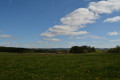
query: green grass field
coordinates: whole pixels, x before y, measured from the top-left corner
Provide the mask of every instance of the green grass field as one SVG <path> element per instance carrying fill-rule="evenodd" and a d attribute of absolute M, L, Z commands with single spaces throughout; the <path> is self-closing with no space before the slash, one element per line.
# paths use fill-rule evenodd
<path fill-rule="evenodd" d="M 4 53 L 0 53 L 0 80 L 120 80 L 120 54 L 109 54 L 105 53 L 93 54 L 56 54 L 22 54 Z"/>

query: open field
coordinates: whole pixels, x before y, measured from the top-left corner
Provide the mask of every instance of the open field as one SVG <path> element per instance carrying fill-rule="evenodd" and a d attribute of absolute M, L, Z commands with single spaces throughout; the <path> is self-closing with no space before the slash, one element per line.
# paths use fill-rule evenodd
<path fill-rule="evenodd" d="M 105 53 L 93 54 L 56 54 L 27 54 L 26 52 L 26 54 L 0 53 L 0 80 L 120 80 L 120 54 L 109 54 Z"/>

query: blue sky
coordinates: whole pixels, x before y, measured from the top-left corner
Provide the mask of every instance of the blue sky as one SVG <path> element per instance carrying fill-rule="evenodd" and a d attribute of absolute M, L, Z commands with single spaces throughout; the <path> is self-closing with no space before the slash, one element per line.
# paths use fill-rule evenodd
<path fill-rule="evenodd" d="M 120 44 L 120 0 L 0 0 L 0 46 L 20 47 L 35 48 L 68 48 L 72 46 L 79 45 L 77 46 L 86 45 L 94 46 L 100 48 L 110 48 Z"/>

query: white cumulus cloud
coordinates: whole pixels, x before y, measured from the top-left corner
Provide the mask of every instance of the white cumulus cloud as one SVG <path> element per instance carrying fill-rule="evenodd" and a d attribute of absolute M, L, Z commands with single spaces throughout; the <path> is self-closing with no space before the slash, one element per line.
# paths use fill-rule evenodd
<path fill-rule="evenodd" d="M 63 24 L 59 25 L 56 25 L 48 29 L 49 30 L 41 34 L 41 36 L 50 37 L 52 37 L 58 35 L 72 35 L 70 36 L 79 35 L 88 34 L 88 32 L 86 31 L 80 31 L 79 29 L 84 27 L 84 25 L 90 23 L 94 23 L 95 21 L 99 16 L 96 14 L 95 14 L 87 9 L 88 8 L 80 8 L 76 10 L 66 16 L 62 18 L 61 19 L 61 23 Z"/>
<path fill-rule="evenodd" d="M 120 9 L 120 0 L 101 0 L 103 1 L 93 2 L 90 3 L 88 8 L 92 11 L 99 14 L 106 13 L 111 13 L 115 11 L 119 11 Z"/>
<path fill-rule="evenodd" d="M 116 16 L 116 17 L 106 19 L 106 20 L 103 21 L 105 22 L 116 22 L 120 21 L 120 16 Z"/>
<path fill-rule="evenodd" d="M 76 10 L 69 14 L 65 17 L 61 18 L 62 25 L 63 24 L 71 26 L 77 26 L 84 27 L 81 25 L 84 25 L 90 23 L 94 23 L 95 21 L 99 16 L 86 8 L 80 8 Z"/>
<path fill-rule="evenodd" d="M 52 26 L 54 27 L 47 29 L 49 30 L 41 34 L 41 36 L 50 37 L 52 37 L 58 35 L 69 35 L 73 36 L 78 35 L 88 34 L 88 32 L 86 31 L 77 31 L 80 29 L 77 27 L 73 27 L 66 25 L 55 25 L 57 26 Z"/>
<path fill-rule="evenodd" d="M 68 35 L 72 36 L 81 35 L 88 34 L 88 32 L 84 30 L 85 31 L 81 30 L 80 29 L 84 27 L 85 27 L 86 24 L 90 24 L 95 23 L 97 19 L 99 19 L 100 14 L 107 13 L 105 14 L 111 13 L 115 11 L 119 11 L 120 9 L 120 0 L 99 0 L 101 1 L 94 2 L 90 2 L 88 8 L 79 8 L 75 10 L 69 14 L 64 17 L 60 19 L 61 23 L 61 25 L 57 25 L 53 26 L 43 33 L 42 32 L 41 36 L 46 37 L 53 37 L 59 35 Z M 119 20 L 117 17 L 117 20 L 112 20 L 115 21 Z"/>

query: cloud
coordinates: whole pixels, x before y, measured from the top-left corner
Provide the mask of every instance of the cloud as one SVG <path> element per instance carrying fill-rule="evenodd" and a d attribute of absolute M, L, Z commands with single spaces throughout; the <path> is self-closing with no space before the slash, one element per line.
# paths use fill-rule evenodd
<path fill-rule="evenodd" d="M 49 42 L 43 41 L 36 41 L 36 43 L 40 44 L 47 43 Z"/>
<path fill-rule="evenodd" d="M 91 35 L 84 35 L 86 36 L 76 37 L 76 39 L 84 39 L 88 38 L 95 39 L 108 39 L 106 37 L 102 37 Z"/>
<path fill-rule="evenodd" d="M 120 9 L 120 0 L 100 0 L 102 1 L 94 2 L 90 2 L 88 8 L 79 8 L 75 10 L 69 14 L 64 17 L 60 19 L 61 23 L 61 25 L 56 25 L 50 28 L 45 32 L 41 34 L 41 36 L 46 37 L 53 37 L 59 35 L 67 35 L 72 36 L 81 35 L 88 34 L 88 32 L 84 30 L 84 31 L 79 30 L 84 27 L 85 27 L 86 24 L 90 24 L 95 23 L 98 18 L 99 20 L 100 14 L 107 13 L 105 14 L 111 13 L 115 11 L 119 11 Z"/>
<path fill-rule="evenodd" d="M 48 37 L 52 37 L 58 35 L 68 35 L 72 36 L 79 35 L 88 34 L 88 32 L 86 31 L 78 31 L 79 28 L 77 27 L 73 27 L 66 25 L 55 25 L 57 26 L 52 26 L 54 27 L 47 29 L 49 30 L 41 34 L 41 36 Z"/>
<path fill-rule="evenodd" d="M 105 22 L 116 22 L 120 21 L 120 16 L 116 16 L 116 17 L 106 19 L 106 20 L 103 21 Z"/>
<path fill-rule="evenodd" d="M 108 40 L 111 42 L 119 42 L 120 40 L 120 39 L 116 39 L 118 40 Z"/>
<path fill-rule="evenodd" d="M 79 35 L 88 34 L 88 32 L 86 31 L 80 31 L 79 29 L 84 27 L 85 24 L 94 23 L 95 21 L 99 16 L 96 14 L 95 14 L 87 9 L 88 8 L 80 8 L 76 10 L 64 17 L 60 19 L 62 24 L 60 25 L 56 25 L 48 29 L 49 30 L 41 34 L 41 36 L 50 37 L 52 37 L 58 35 L 72 35 L 70 36 Z"/>
<path fill-rule="evenodd" d="M 3 35 L 1 30 L 0 32 L 0 38 L 2 41 L 6 41 L 9 42 L 13 40 L 17 40 L 17 38 L 10 35 L 4 34 Z"/>
<path fill-rule="evenodd" d="M 0 38 L 11 38 L 13 36 L 9 35 L 0 35 Z"/>
<path fill-rule="evenodd" d="M 119 33 L 115 31 L 113 32 L 106 33 L 111 36 L 115 35 L 119 35 L 120 33 Z"/>
<path fill-rule="evenodd" d="M 93 2 L 90 3 L 88 8 L 92 11 L 99 14 L 106 13 L 111 13 L 115 11 L 119 11 L 120 9 L 120 0 L 101 0 L 103 1 Z"/>
<path fill-rule="evenodd" d="M 44 39 L 50 42 L 57 42 L 62 41 L 60 39 L 52 38 L 46 38 Z"/>
<path fill-rule="evenodd" d="M 0 38 L 12 38 L 12 36 L 10 35 L 2 34 L 2 31 L 0 31 Z"/>
<path fill-rule="evenodd" d="M 10 47 L 14 46 L 13 47 L 17 46 L 16 47 L 21 45 L 21 43 L 12 43 L 8 42 L 6 43 L 0 43 L 0 46 Z"/>
<path fill-rule="evenodd" d="M 80 8 L 76 10 L 66 16 L 62 18 L 61 19 L 62 24 L 68 25 L 71 26 L 78 26 L 83 27 L 83 25 L 90 23 L 94 23 L 95 21 L 99 16 L 86 8 Z"/>

